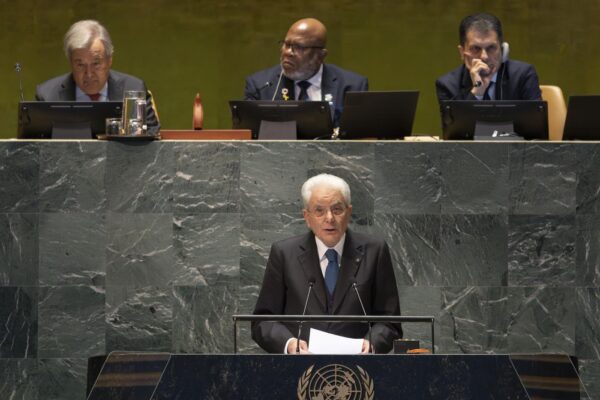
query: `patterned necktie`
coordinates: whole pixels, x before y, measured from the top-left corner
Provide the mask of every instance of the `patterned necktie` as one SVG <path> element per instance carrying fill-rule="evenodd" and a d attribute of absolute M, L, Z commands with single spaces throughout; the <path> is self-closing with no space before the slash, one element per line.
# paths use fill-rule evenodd
<path fill-rule="evenodd" d="M 95 93 L 97 94 L 89 94 L 88 97 L 93 101 L 98 101 L 101 95 L 100 93 Z"/>
<path fill-rule="evenodd" d="M 307 90 L 311 85 L 311 83 L 307 81 L 301 81 L 296 84 L 301 88 L 298 98 L 298 100 L 303 101 L 308 101 L 309 99 L 308 93 Z"/>
<path fill-rule="evenodd" d="M 328 249 L 325 253 L 325 255 L 328 260 L 328 264 L 326 268 L 325 275 L 325 281 L 329 294 L 332 296 L 335 288 L 339 272 L 339 269 L 337 260 L 338 256 L 337 252 L 333 249 Z"/>

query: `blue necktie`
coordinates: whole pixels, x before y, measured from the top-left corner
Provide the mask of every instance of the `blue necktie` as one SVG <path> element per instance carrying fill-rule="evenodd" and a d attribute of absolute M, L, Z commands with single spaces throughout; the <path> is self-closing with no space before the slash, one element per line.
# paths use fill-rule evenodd
<path fill-rule="evenodd" d="M 325 253 L 325 255 L 328 260 L 328 264 L 326 268 L 325 275 L 325 282 L 330 296 L 332 296 L 335 288 L 339 272 L 339 269 L 337 260 L 338 254 L 334 249 L 328 249 Z"/>

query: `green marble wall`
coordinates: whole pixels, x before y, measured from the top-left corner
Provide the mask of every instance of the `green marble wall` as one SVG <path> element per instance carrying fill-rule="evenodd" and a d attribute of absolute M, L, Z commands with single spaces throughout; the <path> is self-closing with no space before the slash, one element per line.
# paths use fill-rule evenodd
<path fill-rule="evenodd" d="M 156 96 L 163 127 L 183 129 L 191 127 L 191 107 L 194 95 L 199 91 L 205 100 L 206 128 L 230 128 L 227 100 L 241 97 L 246 75 L 278 62 L 277 43 L 294 20 L 306 16 L 321 18 L 329 28 L 329 61 L 369 76 L 372 90 L 417 89 L 421 91 L 414 132 L 436 134 L 440 131 L 434 87 L 434 79 L 459 64 L 457 49 L 457 23 L 466 14 L 482 10 L 496 13 L 504 22 L 506 39 L 511 43 L 511 57 L 535 63 L 542 83 L 559 84 L 567 94 L 600 93 L 600 58 L 598 51 L 600 1 L 580 0 L 572 3 L 559 0 L 534 1 L 500 0 L 492 2 L 480 0 L 443 1 L 339 0 L 335 1 L 309 0 L 294 3 L 271 0 L 165 0 L 125 1 L 57 0 L 53 1 L 29 0 L 14 1 L 0 0 L 0 75 L 2 84 L 0 92 L 0 138 L 15 137 L 18 84 L 13 67 L 16 60 L 24 64 L 23 81 L 26 99 L 33 99 L 36 84 L 66 71 L 68 66 L 61 49 L 63 35 L 72 22 L 85 18 L 96 18 L 108 27 L 116 47 L 114 68 L 143 77 Z"/>

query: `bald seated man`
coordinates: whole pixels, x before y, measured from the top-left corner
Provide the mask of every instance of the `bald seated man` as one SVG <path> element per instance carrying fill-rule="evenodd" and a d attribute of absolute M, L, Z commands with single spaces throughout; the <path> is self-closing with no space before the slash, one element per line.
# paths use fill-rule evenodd
<path fill-rule="evenodd" d="M 280 64 L 258 72 L 246 78 L 246 84 L 244 94 L 245 100 L 297 100 L 328 101 L 333 103 L 333 119 L 335 127 L 339 126 L 339 120 L 342 112 L 344 95 L 348 91 L 368 91 L 368 82 L 367 78 L 353 72 L 348 71 L 332 64 L 325 64 L 324 61 L 328 53 L 327 46 L 327 30 L 324 24 L 315 18 L 305 18 L 294 23 L 289 29 L 284 40 L 280 42 Z"/>

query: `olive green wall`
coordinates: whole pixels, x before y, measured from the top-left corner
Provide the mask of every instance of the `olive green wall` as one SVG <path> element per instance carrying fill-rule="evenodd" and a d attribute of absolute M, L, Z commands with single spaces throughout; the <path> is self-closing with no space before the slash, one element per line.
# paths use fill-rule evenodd
<path fill-rule="evenodd" d="M 369 76 L 371 90 L 418 89 L 421 93 L 413 132 L 438 134 L 440 130 L 434 88 L 435 78 L 458 65 L 457 26 L 461 16 L 481 10 L 493 12 L 504 22 L 505 38 L 511 45 L 511 57 L 536 64 L 541 82 L 559 84 L 567 94 L 600 93 L 599 18 L 600 2 L 596 0 L 483 1 L 469 0 L 456 1 L 314 0 L 291 2 L 268 0 L 208 1 L 176 0 L 115 1 L 63 0 L 0 0 L 0 73 L 2 85 L 0 96 L 0 137 L 14 137 L 16 132 L 16 107 L 18 99 L 18 85 L 14 69 L 15 60 L 22 63 L 25 98 L 33 99 L 36 84 L 66 71 L 68 66 L 62 51 L 62 37 L 72 22 L 92 17 L 103 23 L 111 33 L 116 50 L 112 67 L 143 78 L 156 97 L 163 127 L 183 129 L 191 127 L 191 106 L 195 92 L 200 91 L 205 105 L 205 128 L 228 128 L 231 124 L 226 100 L 242 97 L 245 75 L 278 62 L 277 40 L 282 39 L 291 22 L 302 17 L 313 16 L 322 20 L 329 28 L 328 61 Z"/>

